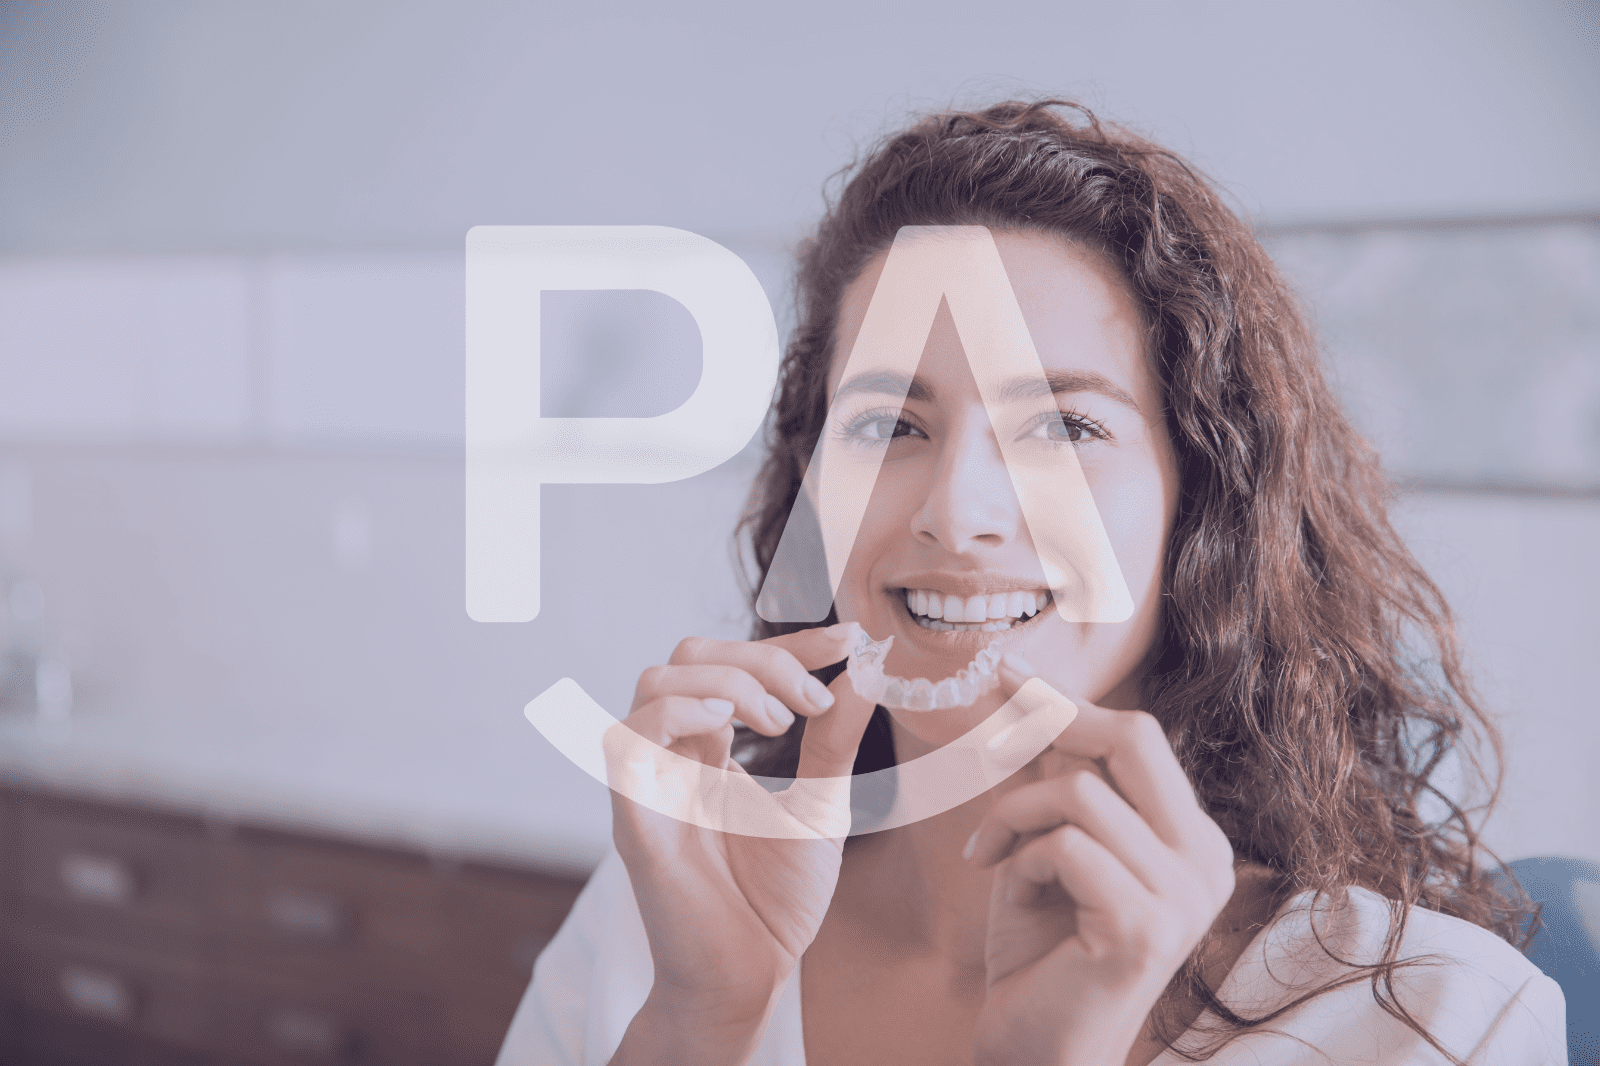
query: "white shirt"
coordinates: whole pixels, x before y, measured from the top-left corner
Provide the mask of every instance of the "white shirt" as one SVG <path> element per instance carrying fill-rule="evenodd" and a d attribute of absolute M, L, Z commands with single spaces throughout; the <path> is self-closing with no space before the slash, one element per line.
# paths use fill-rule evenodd
<path fill-rule="evenodd" d="M 652 962 L 644 926 L 622 860 L 613 849 L 597 869 L 554 940 L 541 955 L 497 1061 L 497 1066 L 606 1066 L 652 985 Z M 1559 986 L 1499 937 L 1466 921 L 1422 908 L 1411 908 L 1399 958 L 1430 955 L 1430 960 L 1398 968 L 1394 983 L 1400 1001 L 1437 1040 L 1466 1062 L 1496 1066 L 1566 1066 L 1565 1002 Z M 1226 1045 L 1210 1062 L 1217 1066 L 1338 1066 L 1448 1063 L 1423 1038 L 1376 1004 L 1370 979 L 1365 978 L 1322 995 Z M 1218 991 L 1219 999 L 1238 1013 L 1252 1017 L 1346 971 L 1317 946 L 1310 933 L 1310 892 L 1287 900 L 1272 923 L 1251 942 Z M 1366 889 L 1352 888 L 1318 914 L 1317 927 L 1325 942 L 1346 958 L 1375 961 L 1390 925 L 1388 901 Z M 798 967 L 785 987 L 751 1066 L 805 1066 Z M 1179 1066 L 1186 1061 L 1168 1050 L 1152 1066 Z M 1186 1046 L 1214 1015 L 1207 1013 L 1179 1043 Z"/>

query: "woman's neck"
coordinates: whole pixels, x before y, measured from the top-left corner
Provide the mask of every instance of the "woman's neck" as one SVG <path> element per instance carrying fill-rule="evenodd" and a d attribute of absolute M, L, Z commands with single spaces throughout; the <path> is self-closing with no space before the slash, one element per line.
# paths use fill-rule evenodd
<path fill-rule="evenodd" d="M 847 892 L 860 919 L 881 936 L 890 938 L 898 950 L 935 956 L 960 972 L 971 971 L 981 980 L 992 871 L 978 868 L 963 858 L 965 845 L 998 795 L 993 790 L 930 818 L 867 836 L 851 847 L 846 865 L 854 869 L 841 875 L 852 883 L 841 883 L 841 896 Z M 929 746 L 894 724 L 896 762 L 907 762 L 929 752 Z M 1030 766 L 1007 782 L 1002 792 L 1035 776 Z M 915 782 L 902 777 L 900 788 L 916 787 Z"/>
<path fill-rule="evenodd" d="M 974 968 L 982 974 L 992 871 L 977 868 L 963 858 L 965 845 L 994 802 L 1005 792 L 1065 768 L 1048 755 L 1025 766 L 997 787 L 941 814 L 866 837 L 850 849 L 859 858 L 850 863 L 862 871 L 862 881 L 848 885 L 869 928 L 882 930 L 906 950 L 926 951 L 945 959 L 958 969 Z M 934 750 L 933 746 L 905 729 L 890 716 L 896 763 L 908 763 Z M 1139 688 L 1136 676 L 1130 675 L 1116 689 L 1101 696 L 1101 705 L 1116 708 L 1138 706 Z M 897 805 L 938 809 L 938 797 L 897 796 Z M 897 784 L 901 791 L 931 784 L 903 774 Z"/>
<path fill-rule="evenodd" d="M 999 795 L 1064 768 L 1048 756 L 1025 766 L 996 788 L 941 814 L 863 838 L 849 850 L 856 858 L 845 864 L 859 871 L 859 880 L 851 879 L 847 869 L 840 886 L 867 929 L 892 937 L 898 948 L 937 955 L 961 972 L 971 967 L 982 976 L 992 870 L 978 869 L 962 857 L 967 842 Z M 907 763 L 934 750 L 933 746 L 911 733 L 890 716 L 896 763 Z M 1139 706 L 1138 675 L 1131 675 L 1099 700 L 1101 706 L 1119 708 Z M 922 806 L 917 797 L 901 795 L 896 805 Z M 901 775 L 899 789 L 920 787 L 913 777 Z M 938 798 L 929 796 L 925 807 L 936 810 Z"/>

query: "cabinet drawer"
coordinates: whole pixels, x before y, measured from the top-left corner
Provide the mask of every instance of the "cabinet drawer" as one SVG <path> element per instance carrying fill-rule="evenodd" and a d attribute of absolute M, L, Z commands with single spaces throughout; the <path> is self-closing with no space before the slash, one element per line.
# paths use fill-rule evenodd
<path fill-rule="evenodd" d="M 20 843 L 19 839 L 21 826 L 20 813 L 21 796 L 11 788 L 0 786 L 0 900 L 8 899 L 15 896 L 20 889 L 18 874 L 20 867 Z"/>
<path fill-rule="evenodd" d="M 203 1048 L 208 1040 L 208 1019 L 213 1005 L 202 965 L 194 960 L 160 956 L 147 951 L 120 949 L 109 945 L 26 934 L 6 941 L 4 948 L 8 964 L 4 977 L 6 995 L 25 1015 L 21 1028 L 31 1034 L 36 1019 L 52 1020 L 44 1029 L 82 1027 L 100 1034 L 108 1042 L 135 1036 L 182 1047 Z"/>
<path fill-rule="evenodd" d="M 453 977 L 520 989 L 528 982 L 536 956 L 557 932 L 584 884 L 580 880 L 467 864 L 458 869 L 445 888 L 444 922 L 451 946 L 452 964 L 460 969 Z"/>
<path fill-rule="evenodd" d="M 230 1066 L 208 1052 L 174 1045 L 167 1042 L 94 1021 L 34 1013 L 25 1020 L 25 1030 L 11 1052 L 14 1057 L 0 1058 L 0 1062 L 43 1066 Z"/>
<path fill-rule="evenodd" d="M 452 947 L 445 976 L 444 1025 L 456 1061 L 466 1066 L 492 1066 L 528 982 L 537 955 L 558 930 L 582 887 L 581 880 L 468 864 L 459 868 L 446 886 L 444 919 Z"/>
<path fill-rule="evenodd" d="M 443 1033 L 451 1050 L 450 1061 L 457 1066 L 493 1066 L 526 987 L 525 980 L 512 987 L 479 990 L 466 986 L 452 987 L 450 998 L 441 1004 Z"/>
<path fill-rule="evenodd" d="M 306 1066 L 310 1064 L 409 1066 L 455 1060 L 439 1053 L 437 1015 L 429 998 L 419 994 L 381 991 L 368 984 L 343 982 L 341 972 L 290 980 L 229 966 L 221 977 L 217 1018 L 222 1036 L 220 1049 L 235 1059 L 260 1066 Z"/>
<path fill-rule="evenodd" d="M 126 813 L 73 801 L 41 796 L 27 800 L 18 811 L 20 905 L 33 918 L 53 925 L 68 921 L 79 933 L 92 926 L 97 939 L 124 939 L 144 933 L 146 939 L 192 941 L 203 924 L 208 871 L 208 839 L 199 821 L 143 813 Z"/>
<path fill-rule="evenodd" d="M 20 1052 L 21 1034 L 21 1024 L 20 1007 L 12 997 L 10 989 L 0 985 L 0 1062 L 7 1063 L 26 1061 Z M 7 954 L 0 954 L 0 968 L 8 967 L 14 964 Z M 4 952 L 4 948 L 0 946 L 0 952 Z"/>
<path fill-rule="evenodd" d="M 439 915 L 439 874 L 421 857 L 350 845 L 290 838 L 273 833 L 246 831 L 222 843 L 217 904 L 224 953 L 233 963 L 270 964 L 274 960 L 346 963 L 378 978 L 406 981 L 439 955 L 444 945 Z"/>

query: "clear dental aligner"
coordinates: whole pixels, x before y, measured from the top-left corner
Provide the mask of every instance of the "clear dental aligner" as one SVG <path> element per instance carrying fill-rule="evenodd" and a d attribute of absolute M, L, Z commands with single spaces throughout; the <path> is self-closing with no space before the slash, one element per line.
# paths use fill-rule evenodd
<path fill-rule="evenodd" d="M 997 667 L 1001 656 L 992 646 L 984 648 L 969 665 L 952 677 L 935 682 L 925 678 L 905 678 L 884 674 L 884 663 L 894 639 L 892 635 L 881 641 L 874 641 L 863 632 L 860 642 L 849 656 L 847 669 L 854 691 L 861 697 L 889 709 L 921 711 L 950 709 L 970 706 L 998 685 Z"/>

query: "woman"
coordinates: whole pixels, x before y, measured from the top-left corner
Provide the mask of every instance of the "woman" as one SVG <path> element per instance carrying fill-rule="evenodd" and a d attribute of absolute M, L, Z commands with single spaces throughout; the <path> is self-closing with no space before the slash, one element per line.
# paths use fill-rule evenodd
<path fill-rule="evenodd" d="M 1496 743 L 1462 676 L 1445 604 L 1386 523 L 1386 483 L 1323 383 L 1307 326 L 1266 254 L 1210 187 L 1170 153 L 1055 100 L 932 116 L 887 140 L 857 168 L 801 255 L 799 325 L 786 354 L 767 460 L 745 520 L 758 569 L 769 579 L 792 511 L 830 507 L 805 478 L 813 456 L 869 457 L 876 480 L 823 625 L 759 623 L 755 643 L 685 640 L 668 664 L 644 673 L 627 724 L 647 740 L 712 766 L 812 779 L 907 764 L 968 732 L 1035 676 L 1073 699 L 1078 716 L 1037 759 L 987 793 L 919 821 L 841 841 L 737 837 L 675 822 L 614 795 L 616 847 L 543 957 L 502 1053 L 501 1063 L 1125 1063 L 1565 1062 L 1561 992 L 1505 942 L 1521 913 L 1477 871 L 1481 852 L 1468 814 L 1428 787 L 1430 772 L 1473 731 Z M 898 236 L 922 225 L 987 227 L 1049 385 L 1004 410 L 983 384 L 949 305 L 939 307 L 912 381 L 886 384 L 845 373 Z M 1034 461 L 1086 482 L 1132 606 L 1115 621 L 1082 621 L 1063 606 L 1014 487 L 1017 461 Z M 838 666 L 864 636 L 895 639 L 888 665 L 907 677 L 951 678 L 987 646 L 1003 654 L 996 687 L 969 706 L 916 711 L 873 705 Z"/>

